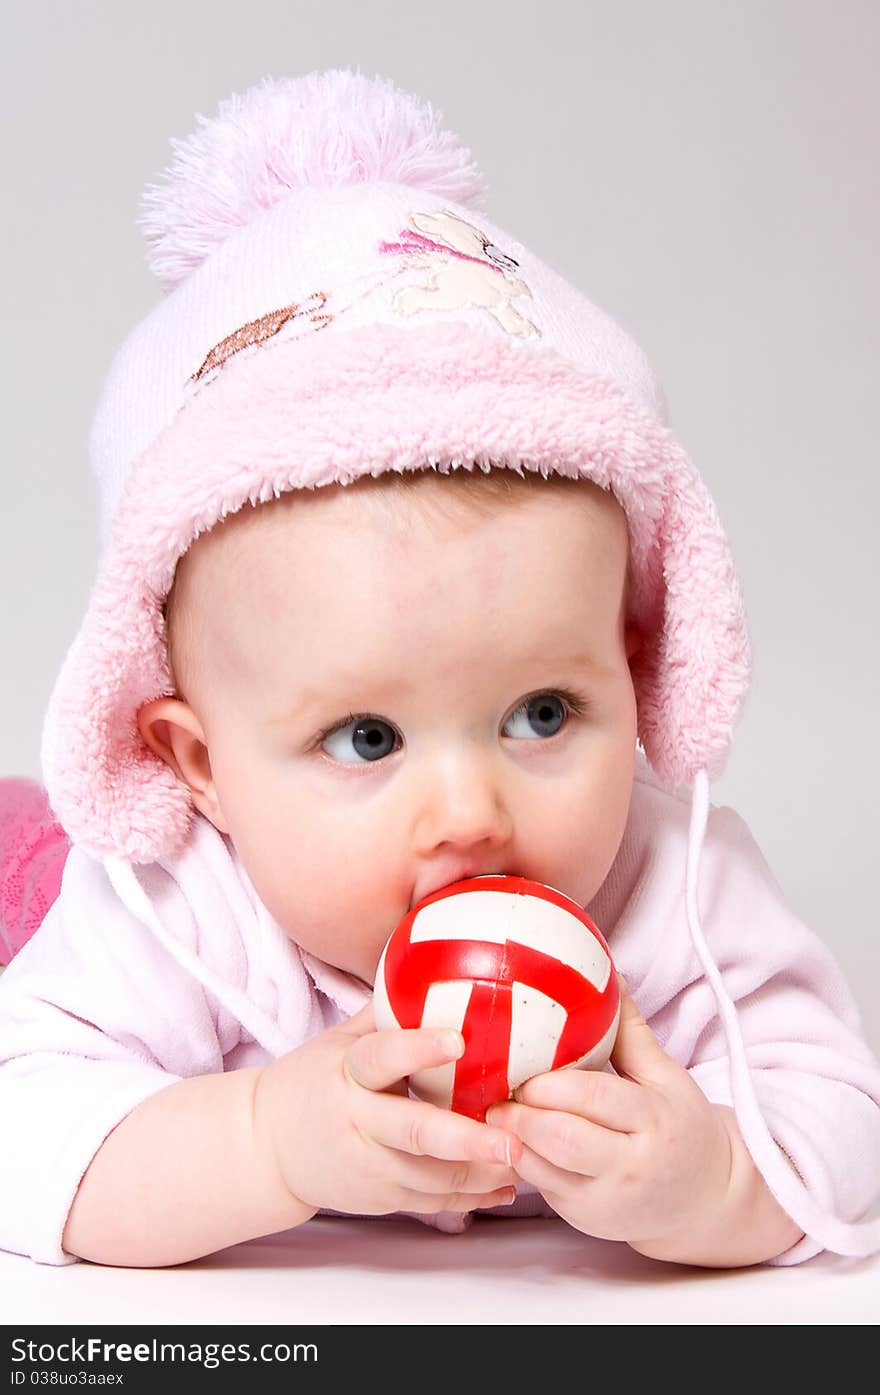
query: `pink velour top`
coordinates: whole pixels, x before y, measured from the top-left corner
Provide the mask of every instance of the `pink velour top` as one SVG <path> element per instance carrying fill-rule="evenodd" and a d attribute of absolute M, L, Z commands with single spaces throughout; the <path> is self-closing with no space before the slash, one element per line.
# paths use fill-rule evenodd
<path fill-rule="evenodd" d="M 267 1063 L 359 1010 L 371 994 L 366 985 L 305 953 L 280 929 L 259 900 L 230 840 L 199 815 L 181 856 L 133 868 L 138 896 L 122 893 L 105 864 L 66 842 L 37 787 L 30 786 L 39 818 L 5 843 L 0 819 L 0 933 L 14 957 L 0 976 L 0 1115 L 7 1125 L 0 1160 L 0 1247 L 54 1265 L 73 1261 L 60 1242 L 79 1181 L 109 1132 L 144 1099 L 178 1079 Z M 880 1065 L 863 1037 L 857 1006 L 831 950 L 791 912 L 747 826 L 731 808 L 709 809 L 699 869 L 700 910 L 705 938 L 736 1009 L 757 1102 L 772 1137 L 788 1156 L 815 1203 L 848 1222 L 863 1218 L 880 1192 Z M 682 870 L 688 839 L 689 804 L 661 784 L 640 755 L 625 836 L 607 879 L 587 910 L 601 930 L 640 1010 L 665 1051 L 687 1069 L 711 1102 L 733 1106 L 728 1042 L 688 928 Z M 38 933 L 28 935 L 16 919 L 15 888 L 41 884 L 36 861 L 7 872 L 26 845 L 36 854 L 43 834 L 45 884 L 31 904 L 51 903 Z M 514 1206 L 493 1209 L 499 1217 L 554 1214 L 535 1188 L 522 1182 Z M 808 1234 L 769 1264 L 795 1264 L 821 1251 L 823 1244 Z M 470 1213 L 446 1213 L 420 1219 L 450 1233 L 469 1227 Z M 52 897 L 63 864 L 60 895 Z"/>

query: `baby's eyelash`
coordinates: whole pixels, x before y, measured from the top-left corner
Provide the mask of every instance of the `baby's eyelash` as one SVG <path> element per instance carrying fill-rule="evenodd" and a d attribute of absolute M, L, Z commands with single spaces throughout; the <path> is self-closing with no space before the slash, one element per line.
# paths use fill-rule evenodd
<path fill-rule="evenodd" d="M 536 698 L 549 694 L 561 698 L 573 716 L 581 718 L 586 716 L 591 708 L 590 700 L 584 695 L 562 687 L 552 687 L 537 690 L 522 701 L 515 710 L 516 713 L 521 710 Z"/>
<path fill-rule="evenodd" d="M 572 716 L 579 718 L 585 717 L 591 709 L 591 702 L 585 695 L 576 693 L 572 690 L 560 687 L 538 689 L 526 697 L 512 712 L 511 717 L 520 711 L 536 698 L 546 695 L 552 695 L 561 698 Z M 336 721 L 318 734 L 315 745 L 319 745 L 329 736 L 352 723 L 375 716 L 375 713 L 355 713 L 351 712 L 340 720 Z"/>
<path fill-rule="evenodd" d="M 319 732 L 315 744 L 319 744 L 332 734 L 353 722 L 363 720 L 367 717 L 374 714 L 359 713 L 350 713 L 340 720 L 333 723 L 325 729 Z"/>

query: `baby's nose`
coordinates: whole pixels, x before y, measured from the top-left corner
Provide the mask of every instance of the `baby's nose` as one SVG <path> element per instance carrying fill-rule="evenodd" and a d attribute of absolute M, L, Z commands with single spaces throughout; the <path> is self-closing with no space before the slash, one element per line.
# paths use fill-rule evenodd
<path fill-rule="evenodd" d="M 504 845 L 513 835 L 513 822 L 509 801 L 501 772 L 491 758 L 472 753 L 455 755 L 434 761 L 420 780 L 418 798 L 419 816 L 416 842 L 420 851 L 425 854 L 440 843 L 448 843 L 458 850 L 470 853 L 477 845 L 486 844 L 487 851 Z"/>

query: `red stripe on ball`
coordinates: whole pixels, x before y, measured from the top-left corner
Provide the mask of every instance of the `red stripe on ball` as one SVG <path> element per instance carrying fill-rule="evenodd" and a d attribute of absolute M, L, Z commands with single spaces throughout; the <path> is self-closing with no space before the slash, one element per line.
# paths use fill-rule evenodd
<path fill-rule="evenodd" d="M 511 988 L 495 983 L 475 982 L 462 1027 L 466 1050 L 456 1063 L 451 1108 L 457 1112 L 483 1122 L 489 1105 L 508 1096 L 507 1062 L 511 1027 Z"/>

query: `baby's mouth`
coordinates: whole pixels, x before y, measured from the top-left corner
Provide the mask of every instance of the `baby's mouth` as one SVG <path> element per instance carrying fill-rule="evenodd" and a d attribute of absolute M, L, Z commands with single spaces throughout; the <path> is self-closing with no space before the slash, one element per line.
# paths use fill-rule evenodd
<path fill-rule="evenodd" d="M 488 877 L 515 876 L 519 874 L 509 871 L 471 871 L 465 870 L 456 875 L 446 876 L 443 880 L 439 878 L 427 881 L 424 888 L 419 890 L 418 894 L 414 889 L 407 913 L 411 912 L 419 903 L 435 892 L 439 891 L 463 881 Z"/>

